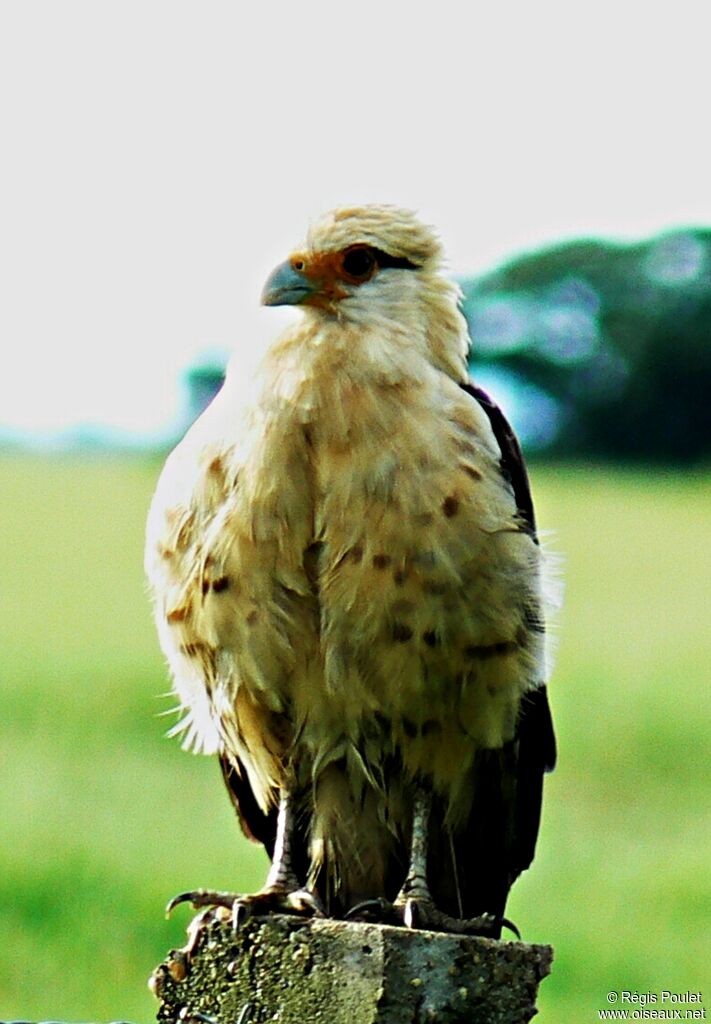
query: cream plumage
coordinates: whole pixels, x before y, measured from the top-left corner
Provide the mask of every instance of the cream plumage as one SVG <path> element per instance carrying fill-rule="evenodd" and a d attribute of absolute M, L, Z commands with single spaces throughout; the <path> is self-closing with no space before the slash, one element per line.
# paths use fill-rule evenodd
<path fill-rule="evenodd" d="M 364 901 L 381 916 L 498 933 L 509 885 L 534 856 L 543 776 L 556 756 L 546 697 L 541 562 L 527 480 L 517 443 L 498 409 L 467 381 L 468 338 L 455 287 L 441 275 L 439 241 L 410 212 L 383 206 L 335 210 L 313 226 L 304 247 L 274 272 L 264 291 L 265 304 L 298 304 L 305 315 L 270 346 L 248 405 L 238 402 L 231 379 L 167 461 L 149 516 L 146 562 L 162 647 L 170 664 L 188 746 L 218 755 L 244 827 L 275 855 L 265 891 L 239 905 L 343 913 Z M 195 904 L 233 901 L 232 894 L 191 893 Z"/>

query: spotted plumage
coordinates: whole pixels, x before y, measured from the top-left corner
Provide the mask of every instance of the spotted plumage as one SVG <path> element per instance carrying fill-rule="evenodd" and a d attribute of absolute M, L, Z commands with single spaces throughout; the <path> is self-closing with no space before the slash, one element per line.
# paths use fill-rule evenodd
<path fill-rule="evenodd" d="M 363 899 L 394 899 L 405 883 L 418 792 L 428 793 L 430 884 L 435 902 L 451 915 L 502 914 L 509 885 L 534 856 L 543 772 L 554 764 L 554 745 L 544 686 L 546 676 L 542 568 L 528 484 L 517 442 L 498 408 L 467 380 L 468 335 L 455 288 L 440 272 L 441 246 L 432 232 L 407 211 L 375 206 L 334 211 L 313 226 L 304 246 L 273 274 L 264 291 L 265 304 L 297 304 L 305 315 L 270 346 L 248 404 L 241 403 L 230 375 L 214 402 L 168 459 L 149 516 L 146 565 L 155 600 L 157 626 L 184 716 L 181 724 L 188 747 L 217 755 L 246 830 L 273 852 L 279 802 L 294 809 L 287 831 L 290 873 L 332 913 L 342 913 Z"/>

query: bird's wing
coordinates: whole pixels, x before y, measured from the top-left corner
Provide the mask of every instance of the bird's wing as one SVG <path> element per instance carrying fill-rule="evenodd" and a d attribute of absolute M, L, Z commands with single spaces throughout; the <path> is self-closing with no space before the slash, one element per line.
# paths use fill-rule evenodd
<path fill-rule="evenodd" d="M 452 873 L 440 871 L 442 890 L 436 896 L 451 913 L 467 916 L 488 912 L 503 915 L 510 886 L 519 874 L 528 867 L 533 859 L 540 821 L 543 775 L 554 768 L 556 757 L 555 738 L 545 685 L 542 679 L 540 685 L 523 696 L 515 736 L 500 749 L 479 751 L 473 773 L 475 793 L 468 825 L 455 839 L 450 849 L 443 829 L 431 852 L 434 863 L 445 864 L 454 860 L 456 867 Z M 511 486 L 522 526 L 537 543 L 535 516 L 527 472 L 518 440 L 500 409 L 483 390 L 471 384 L 463 384 L 462 388 L 477 402 L 487 415 L 500 450 L 501 472 Z M 545 629 L 541 612 L 532 628 Z"/>
<path fill-rule="evenodd" d="M 493 432 L 501 452 L 500 464 L 502 474 L 512 487 L 519 517 L 533 538 L 537 542 L 535 517 L 528 475 L 519 442 L 513 430 L 501 410 L 484 390 L 470 383 L 462 383 L 461 388 L 475 399 L 487 415 Z"/>
<path fill-rule="evenodd" d="M 224 423 L 226 403 L 222 391 L 170 456 L 161 475 L 148 520 L 146 551 L 146 569 L 154 599 L 156 620 L 163 649 L 171 667 L 182 719 L 170 733 L 183 734 L 185 747 L 211 754 L 217 753 L 227 788 L 245 835 L 263 844 L 271 856 L 276 832 L 276 806 L 264 811 L 255 795 L 249 772 L 233 748 L 228 758 L 212 698 L 216 690 L 218 673 L 213 652 L 215 617 L 208 609 L 209 591 L 222 583 L 216 566 L 208 566 L 209 538 L 236 493 L 238 468 L 226 437 L 240 437 L 240 430 L 231 422 Z"/>

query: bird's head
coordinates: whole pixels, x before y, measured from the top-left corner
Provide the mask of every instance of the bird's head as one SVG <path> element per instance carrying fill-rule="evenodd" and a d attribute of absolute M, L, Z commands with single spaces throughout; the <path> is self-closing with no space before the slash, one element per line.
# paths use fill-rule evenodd
<path fill-rule="evenodd" d="M 437 235 L 410 211 L 387 205 L 371 205 L 333 210 L 312 225 L 305 243 L 272 272 L 263 290 L 262 303 L 267 306 L 290 305 L 304 307 L 313 315 L 363 327 L 395 328 L 413 338 L 420 333 L 435 362 L 455 376 L 461 376 L 469 343 L 465 323 L 458 308 L 459 289 L 440 274 L 442 251 Z"/>
<path fill-rule="evenodd" d="M 403 286 L 403 272 L 416 273 L 426 268 L 431 272 L 438 264 L 442 249 L 433 232 L 418 221 L 411 212 L 393 207 L 374 206 L 340 209 L 329 213 L 312 226 L 305 244 L 274 270 L 266 283 L 262 296 L 263 305 L 301 305 L 337 314 L 349 299 L 364 297 L 373 301 L 397 270 L 399 284 Z"/>

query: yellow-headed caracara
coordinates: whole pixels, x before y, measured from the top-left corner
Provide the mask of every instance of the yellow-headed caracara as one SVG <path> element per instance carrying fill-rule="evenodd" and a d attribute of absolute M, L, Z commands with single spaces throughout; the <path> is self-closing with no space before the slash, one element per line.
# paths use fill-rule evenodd
<path fill-rule="evenodd" d="M 264 889 L 253 897 L 199 890 L 174 899 L 233 907 L 236 917 L 271 910 L 344 915 L 351 911 L 421 926 L 499 935 L 509 887 L 532 860 L 539 824 L 543 774 L 555 764 L 555 743 L 546 694 L 541 557 L 527 477 L 518 444 L 501 411 L 467 377 L 468 332 L 458 306 L 459 290 L 441 275 L 438 239 L 408 211 L 386 206 L 338 209 L 314 224 L 304 245 L 270 275 L 262 303 L 299 305 L 304 317 L 272 343 L 246 409 L 228 377 L 223 389 L 167 461 L 150 512 L 146 559 L 160 636 L 182 709 L 187 745 L 217 757 L 246 834 L 262 842 L 274 860 Z"/>

